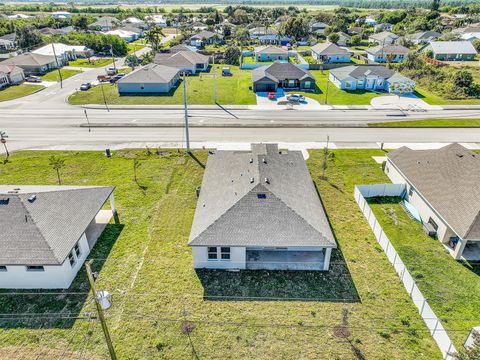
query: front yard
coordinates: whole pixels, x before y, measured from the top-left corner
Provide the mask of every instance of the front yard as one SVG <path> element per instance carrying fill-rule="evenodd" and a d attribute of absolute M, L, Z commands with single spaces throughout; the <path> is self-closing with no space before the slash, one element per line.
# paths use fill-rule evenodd
<path fill-rule="evenodd" d="M 47 81 L 58 82 L 60 81 L 60 76 L 58 70 L 53 70 L 42 76 L 41 77 L 43 81 Z M 60 69 L 61 76 L 63 80 L 78 74 L 82 72 L 78 70 L 63 69 Z"/>
<path fill-rule="evenodd" d="M 201 359 L 293 359 L 440 359 L 441 355 L 392 267 L 379 247 L 352 195 L 354 184 L 383 182 L 387 179 L 371 156 L 385 154 L 378 150 L 337 150 L 327 170 L 327 180 L 321 180 L 323 151 L 312 151 L 308 164 L 332 225 L 341 252 L 336 252 L 332 260 L 332 270 L 326 274 L 315 272 L 251 272 L 193 271 L 191 249 L 186 246 L 196 204 L 195 190 L 201 183 L 207 151 L 195 151 L 193 158 L 175 150 L 115 150 L 112 158 L 106 158 L 102 152 L 20 152 L 12 154 L 9 163 L 0 166 L 0 182 L 11 184 L 56 184 L 56 175 L 47 162 L 52 154 L 60 155 L 67 162 L 61 173 L 64 185 L 116 185 L 115 194 L 121 225 L 110 224 L 92 252 L 94 271 L 98 271 L 97 287 L 111 292 L 113 305 L 107 314 L 112 340 L 121 359 L 188 359 L 193 352 Z M 76 351 L 76 358 L 106 359 L 107 355 L 99 324 L 74 318 L 94 309 L 83 270 L 69 290 L 56 295 L 0 295 L 0 313 L 51 313 L 47 318 L 0 319 L 3 328 L 1 350 L 10 349 L 12 353 L 46 349 L 45 358 Z M 135 158 L 140 160 L 137 184 L 133 179 L 133 163 Z M 66 319 L 52 321 L 53 314 L 62 313 Z"/>
<path fill-rule="evenodd" d="M 112 63 L 112 59 L 107 57 L 108 58 L 98 58 L 84 59 L 80 59 L 80 58 L 74 61 L 70 61 L 68 66 L 76 67 L 93 68 L 97 68 L 109 65 Z"/>
<path fill-rule="evenodd" d="M 34 93 L 40 91 L 45 87 L 43 85 L 39 85 L 27 84 L 23 84 L 10 86 L 0 89 L 0 101 L 6 101 L 15 99 L 23 97 Z"/>
<path fill-rule="evenodd" d="M 216 65 L 217 93 L 217 103 L 224 105 L 247 105 L 256 103 L 255 94 L 249 88 L 251 85 L 251 72 L 241 70 L 235 66 L 229 66 L 234 76 L 226 77 L 221 76 L 221 69 L 223 65 Z M 103 85 L 107 103 L 113 105 L 119 104 L 134 105 L 147 105 L 183 104 L 183 85 L 180 81 L 175 89 L 168 94 L 163 95 L 152 95 L 120 96 L 115 85 L 107 83 Z M 213 82 L 212 69 L 208 73 L 200 73 L 200 75 L 188 77 L 188 87 L 187 92 L 189 104 L 214 104 L 213 99 Z M 80 91 L 73 94 L 69 97 L 69 103 L 74 105 L 89 104 L 103 104 L 103 99 L 101 85 L 92 87 L 89 91 Z"/>

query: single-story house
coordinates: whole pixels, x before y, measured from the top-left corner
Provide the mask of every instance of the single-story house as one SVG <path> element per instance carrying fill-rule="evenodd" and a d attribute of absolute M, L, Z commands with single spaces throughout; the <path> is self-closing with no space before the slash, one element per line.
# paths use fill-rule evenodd
<path fill-rule="evenodd" d="M 379 23 L 381 24 L 376 24 L 374 27 L 374 31 L 376 32 L 387 31 L 391 31 L 393 28 L 393 24 L 387 23 Z"/>
<path fill-rule="evenodd" d="M 5 65 L 0 64 L 0 88 L 10 85 L 17 84 L 21 83 L 25 77 L 23 69 L 13 64 Z"/>
<path fill-rule="evenodd" d="M 179 75 L 180 69 L 163 65 L 153 64 L 149 64 L 136 70 L 117 81 L 118 91 L 120 95 L 150 93 L 168 93 L 171 89 L 175 87 L 179 80 Z"/>
<path fill-rule="evenodd" d="M 194 35 L 189 38 L 189 44 L 192 46 L 201 47 L 205 45 L 213 44 L 215 42 L 219 42 L 223 40 L 223 36 L 220 34 L 211 31 L 205 30 Z"/>
<path fill-rule="evenodd" d="M 394 44 L 399 38 L 399 36 L 393 33 L 387 31 L 383 31 L 385 32 L 376 33 L 369 36 L 368 41 L 371 42 L 377 43 L 381 45 L 385 45 Z"/>
<path fill-rule="evenodd" d="M 4 39 L 0 38 L 0 51 L 5 52 L 7 52 L 15 49 L 16 47 L 15 42 L 7 39 Z"/>
<path fill-rule="evenodd" d="M 204 23 L 197 21 L 194 22 L 187 27 L 191 28 L 196 31 L 203 31 L 208 29 L 208 25 L 207 25 Z"/>
<path fill-rule="evenodd" d="M 357 35 L 362 33 L 363 31 L 362 27 L 351 27 L 347 29 L 347 33 L 350 35 Z"/>
<path fill-rule="evenodd" d="M 96 21 L 88 26 L 91 29 L 99 30 L 100 31 L 105 32 L 113 30 L 116 27 L 120 24 L 120 22 L 117 18 L 109 16 L 105 16 L 101 17 L 98 17 Z"/>
<path fill-rule="evenodd" d="M 122 24 L 127 25 L 131 25 L 135 27 L 140 28 L 144 30 L 148 29 L 148 24 L 144 21 L 138 18 L 134 17 L 128 17 L 122 21 Z"/>
<path fill-rule="evenodd" d="M 308 70 L 305 70 L 289 62 L 285 63 L 275 62 L 273 64 L 260 67 L 252 70 L 252 74 L 253 92 L 275 92 L 278 88 L 282 88 L 286 90 L 292 90 L 299 89 L 305 91 L 314 91 L 316 79 Z"/>
<path fill-rule="evenodd" d="M 28 19 L 32 17 L 33 16 L 25 15 L 27 14 L 18 13 L 17 14 L 9 15 L 6 17 L 9 19 Z"/>
<path fill-rule="evenodd" d="M 40 33 L 47 36 L 64 35 L 68 34 L 74 31 L 74 28 L 71 26 L 67 26 L 69 27 L 60 28 L 56 28 L 46 27 L 39 29 Z"/>
<path fill-rule="evenodd" d="M 321 36 L 325 34 L 325 31 L 328 26 L 329 25 L 323 22 L 315 22 L 310 25 L 310 32 Z"/>
<path fill-rule="evenodd" d="M 176 53 L 177 52 L 184 51 L 188 51 L 197 52 L 197 48 L 195 46 L 191 46 L 183 44 L 179 44 L 172 46 L 167 49 L 163 49 L 162 52 Z"/>
<path fill-rule="evenodd" d="M 52 56 L 56 55 L 59 61 L 59 64 L 65 64 L 69 61 L 75 60 L 79 57 L 83 58 L 91 56 L 93 54 L 93 50 L 85 46 L 79 45 L 69 45 L 61 43 L 55 43 L 51 44 L 48 44 L 31 52 L 36 54 Z"/>
<path fill-rule="evenodd" d="M 57 63 L 54 56 L 31 53 L 24 53 L 19 55 L 0 62 L 1 65 L 6 65 L 13 64 L 23 69 L 26 76 L 27 75 L 41 75 L 46 73 L 57 68 Z M 61 66 L 60 62 L 58 66 Z"/>
<path fill-rule="evenodd" d="M 17 36 L 15 32 L 11 33 L 9 33 L 2 36 L 0 36 L 0 39 L 5 40 L 7 40 L 13 42 L 15 46 L 17 41 Z"/>
<path fill-rule="evenodd" d="M 343 32 L 339 32 L 337 33 L 339 36 L 339 40 L 337 41 L 337 45 L 342 46 L 347 46 L 347 43 L 350 42 L 352 37 L 349 35 Z"/>
<path fill-rule="evenodd" d="M 113 30 L 105 32 L 104 33 L 104 34 L 117 36 L 129 43 L 134 41 L 138 39 L 140 35 L 136 32 L 119 29 L 115 29 L 117 30 Z"/>
<path fill-rule="evenodd" d="M 470 61 L 474 60 L 477 54 L 476 50 L 470 41 L 433 41 L 419 49 L 419 52 L 423 53 L 431 51 L 433 52 L 433 58 L 437 60 L 444 61 Z"/>
<path fill-rule="evenodd" d="M 290 44 L 291 40 L 290 37 L 277 34 L 273 35 L 274 34 L 270 35 L 262 35 L 257 38 L 257 41 L 261 43 L 261 44 L 280 45 L 282 46 Z M 297 45 L 301 43 L 297 42 Z"/>
<path fill-rule="evenodd" d="M 254 49 L 253 54 L 255 61 L 260 62 L 275 61 L 279 60 L 288 61 L 289 55 L 288 50 L 284 49 L 280 47 L 268 45 L 260 46 Z"/>
<path fill-rule="evenodd" d="M 323 63 L 346 63 L 350 62 L 351 53 L 347 50 L 335 44 L 328 42 L 323 43 L 318 43 L 311 47 L 311 53 L 313 58 Z"/>
<path fill-rule="evenodd" d="M 217 151 L 209 155 L 198 199 L 188 244 L 192 249 L 194 268 L 254 270 L 262 269 L 275 270 L 313 270 L 328 271 L 332 252 L 337 246 L 321 201 L 306 165 L 301 151 L 279 151 L 277 144 L 251 144 L 251 151 Z"/>
<path fill-rule="evenodd" d="M 0 226 L 2 230 L 0 245 L 0 288 L 19 289 L 65 289 L 69 287 L 97 240 L 116 211 L 112 186 L 44 186 L 0 185 Z M 101 210 L 109 198 L 111 210 Z"/>
<path fill-rule="evenodd" d="M 441 33 L 434 31 L 423 31 L 425 32 L 420 32 L 412 34 L 409 34 L 405 36 L 406 39 L 414 44 L 426 44 L 434 40 L 435 40 L 441 36 Z"/>
<path fill-rule="evenodd" d="M 394 63 L 403 62 L 408 55 L 410 51 L 409 49 L 401 45 L 379 45 L 374 47 L 366 49 L 367 56 L 368 60 L 373 61 L 379 63 L 392 62 Z"/>
<path fill-rule="evenodd" d="M 480 260 L 480 155 L 472 152 L 459 144 L 454 143 L 435 150 L 412 150 L 404 146 L 388 154 L 385 172 L 392 182 L 398 184 L 406 184 L 406 193 L 405 198 L 418 212 L 422 221 L 429 230 L 435 232 L 436 236 L 449 251 L 455 259 Z"/>
<path fill-rule="evenodd" d="M 415 81 L 408 78 L 395 71 L 379 65 L 377 66 L 354 65 L 330 70 L 329 80 L 342 90 L 352 90 L 363 89 L 371 91 L 387 91 L 393 93 L 400 92 L 404 93 L 409 92 L 413 92 L 415 87 Z"/>
<path fill-rule="evenodd" d="M 154 63 L 167 66 L 176 68 L 182 71 L 190 72 L 191 74 L 195 74 L 199 72 L 208 70 L 209 62 L 209 58 L 208 56 L 191 51 L 180 51 L 173 53 L 157 53 L 154 59 Z"/>
<path fill-rule="evenodd" d="M 148 23 L 162 27 L 166 27 L 167 25 L 167 21 L 163 15 L 150 15 L 145 17 L 145 21 Z"/>
<path fill-rule="evenodd" d="M 56 11 L 51 13 L 51 16 L 57 19 L 64 19 L 71 18 L 72 16 L 72 14 L 70 12 L 66 11 Z"/>
<path fill-rule="evenodd" d="M 144 36 L 144 29 L 138 26 L 131 24 L 127 24 L 117 29 L 120 30 L 130 32 L 135 34 L 135 36 L 137 39 L 145 37 Z"/>
<path fill-rule="evenodd" d="M 372 17 L 366 17 L 364 21 L 365 24 L 370 26 L 374 26 L 377 25 L 377 21 Z"/>
<path fill-rule="evenodd" d="M 480 28 L 479 31 L 475 32 L 473 32 L 463 33 L 460 37 L 460 39 L 467 41 L 473 42 L 474 41 L 478 39 L 480 39 Z"/>
<path fill-rule="evenodd" d="M 260 26 L 247 30 L 249 31 L 249 35 L 251 39 L 257 39 L 262 36 L 269 35 L 278 35 L 278 31 L 276 29 L 272 28 L 271 27 L 267 28 L 264 26 Z"/>

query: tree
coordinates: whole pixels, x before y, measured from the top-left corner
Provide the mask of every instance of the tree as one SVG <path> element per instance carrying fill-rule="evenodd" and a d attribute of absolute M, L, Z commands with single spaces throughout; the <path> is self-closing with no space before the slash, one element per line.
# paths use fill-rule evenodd
<path fill-rule="evenodd" d="M 467 88 L 471 86 L 473 82 L 473 77 L 472 73 L 467 70 L 462 70 L 458 71 L 454 74 L 453 81 L 456 87 L 463 88 Z"/>
<path fill-rule="evenodd" d="M 453 354 L 449 354 L 456 360 L 476 360 L 480 359 L 480 333 L 475 331 L 474 333 L 473 331 L 473 338 L 474 342 L 473 343 L 470 347 L 464 348 L 459 349 L 458 352 L 457 352 Z"/>
<path fill-rule="evenodd" d="M 328 40 L 332 43 L 336 44 L 339 41 L 340 37 L 337 33 L 332 33 L 328 36 Z"/>
<path fill-rule="evenodd" d="M 305 17 L 295 16 L 290 16 L 284 24 L 283 22 L 280 32 L 287 36 L 296 40 L 300 40 L 308 36 L 309 32 L 309 25 Z"/>
<path fill-rule="evenodd" d="M 126 59 L 125 57 L 125 62 L 128 66 L 132 68 L 132 70 L 141 63 L 140 59 L 135 55 L 131 54 L 129 55 L 127 55 Z"/>
<path fill-rule="evenodd" d="M 18 46 L 26 50 L 30 49 L 38 44 L 42 43 L 42 37 L 39 31 L 34 27 L 30 25 L 25 25 L 16 28 L 16 31 Z"/>
<path fill-rule="evenodd" d="M 350 44 L 353 46 L 357 46 L 361 44 L 362 39 L 360 35 L 354 35 L 351 37 Z"/>
<path fill-rule="evenodd" d="M 145 32 L 145 38 L 147 42 L 151 44 L 153 51 L 156 52 L 160 49 L 161 41 L 161 39 L 165 36 L 161 27 L 155 25 L 149 30 Z"/>
<path fill-rule="evenodd" d="M 72 25 L 74 26 L 76 30 L 87 30 L 88 28 L 88 19 L 86 15 L 78 15 L 80 16 L 75 16 L 72 21 Z"/>
<path fill-rule="evenodd" d="M 239 60 L 241 53 L 240 49 L 236 46 L 229 46 L 225 51 L 225 62 L 226 64 L 235 65 L 239 65 Z"/>
<path fill-rule="evenodd" d="M 237 42 L 237 43 L 241 45 L 245 43 L 250 39 L 248 30 L 244 27 L 237 27 L 235 31 L 235 39 Z"/>
<path fill-rule="evenodd" d="M 473 45 L 477 51 L 478 52 L 480 53 L 480 39 L 475 39 L 472 43 Z"/>
<path fill-rule="evenodd" d="M 434 11 L 438 11 L 438 10 L 440 7 L 440 0 L 434 0 L 432 1 L 431 10 Z"/>
<path fill-rule="evenodd" d="M 61 186 L 60 169 L 62 169 L 65 165 L 65 160 L 62 158 L 58 156 L 53 155 L 49 157 L 49 164 L 56 172 L 59 186 L 60 184 Z"/>

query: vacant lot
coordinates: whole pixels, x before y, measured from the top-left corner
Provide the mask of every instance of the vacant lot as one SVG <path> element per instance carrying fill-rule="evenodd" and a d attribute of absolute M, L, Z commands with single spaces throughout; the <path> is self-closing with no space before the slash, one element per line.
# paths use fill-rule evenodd
<path fill-rule="evenodd" d="M 338 150 L 327 171 L 327 180 L 320 180 L 323 155 L 321 151 L 312 152 L 308 164 L 325 206 L 341 251 L 334 252 L 330 273 L 246 271 L 238 273 L 215 271 L 193 271 L 190 248 L 186 246 L 196 203 L 195 187 L 200 186 L 207 152 L 198 150 L 193 158 L 178 151 L 155 150 L 117 150 L 110 159 L 99 152 L 21 152 L 13 154 L 9 163 L 0 166 L 0 182 L 12 184 L 56 184 L 56 174 L 48 164 L 48 157 L 55 153 L 65 159 L 66 167 L 60 171 L 65 185 L 114 185 L 121 225 L 110 225 L 92 252 L 94 270 L 99 272 L 97 286 L 113 294 L 113 305 L 107 316 L 112 338 L 121 359 L 188 359 L 195 352 L 200 359 L 293 359 L 441 359 L 440 354 L 392 267 L 377 244 L 352 195 L 354 185 L 388 180 L 370 156 L 385 154 L 377 150 Z M 68 291 L 53 295 L 0 295 L 0 313 L 48 313 L 49 318 L 0 319 L 3 329 L 1 347 L 51 348 L 82 352 L 88 359 L 92 355 L 106 358 L 106 350 L 98 325 L 81 319 L 53 319 L 56 314 L 79 316 L 94 309 L 83 271 Z M 138 183 L 133 182 L 133 161 L 139 158 Z"/>
<path fill-rule="evenodd" d="M 233 66 L 229 66 L 234 76 L 226 77 L 221 77 L 221 65 L 216 65 L 217 93 L 217 102 L 220 104 L 231 105 L 239 105 L 256 104 L 255 94 L 248 88 L 251 84 L 251 72 L 241 70 L 237 67 Z M 116 85 L 105 84 L 104 87 L 105 94 L 108 104 L 126 104 L 130 105 L 139 104 L 159 105 L 170 104 L 183 104 L 183 85 L 180 80 L 177 87 L 168 94 L 130 96 L 119 96 Z M 188 89 L 187 90 L 189 104 L 214 104 L 213 99 L 213 73 L 211 69 L 209 72 L 187 78 Z M 89 90 L 82 92 L 77 92 L 70 96 L 69 101 L 73 105 L 88 104 L 103 104 L 102 90 L 100 86 L 96 86 Z"/>
<path fill-rule="evenodd" d="M 1 89 L 0 90 L 0 101 L 4 101 L 11 100 L 32 94 L 43 89 L 45 87 L 41 85 L 21 84 L 19 85 L 14 85 Z"/>
<path fill-rule="evenodd" d="M 78 74 L 82 72 L 77 70 L 64 69 L 60 69 L 60 73 L 59 72 L 58 70 L 54 70 L 49 72 L 41 77 L 43 81 L 52 81 L 59 82 L 60 80 L 60 75 L 61 74 L 62 79 L 64 80 L 68 78 Z"/>

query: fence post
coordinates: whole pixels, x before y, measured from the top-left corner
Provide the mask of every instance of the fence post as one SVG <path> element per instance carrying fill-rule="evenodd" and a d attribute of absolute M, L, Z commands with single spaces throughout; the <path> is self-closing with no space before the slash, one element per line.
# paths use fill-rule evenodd
<path fill-rule="evenodd" d="M 420 314 L 423 318 L 423 312 L 426 301 L 426 299 L 424 299 L 423 302 L 420 312 Z"/>
<path fill-rule="evenodd" d="M 388 251 L 390 242 L 387 238 L 388 242 L 387 240 L 387 245 L 385 251 L 386 256 L 387 254 L 387 260 L 388 258 Z"/>
<path fill-rule="evenodd" d="M 402 282 L 403 282 L 405 271 L 406 273 L 406 267 L 404 264 L 404 268 L 402 272 L 402 277 L 401 278 Z"/>
<path fill-rule="evenodd" d="M 444 359 L 448 359 L 449 355 L 450 357 L 450 352 L 453 344 L 450 340 L 450 344 L 447 351 Z"/>
<path fill-rule="evenodd" d="M 412 277 L 412 283 L 413 281 L 412 286 L 410 293 L 410 297 L 412 297 L 412 295 L 415 285 L 415 281 L 413 279 Z"/>
<path fill-rule="evenodd" d="M 398 254 L 395 250 L 395 256 L 393 261 L 393 265 L 395 269 L 396 258 L 397 259 Z"/>
<path fill-rule="evenodd" d="M 437 327 L 439 323 L 439 319 L 437 317 L 436 323 L 434 329 L 432 333 L 432 336 L 433 338 L 437 329 Z"/>

